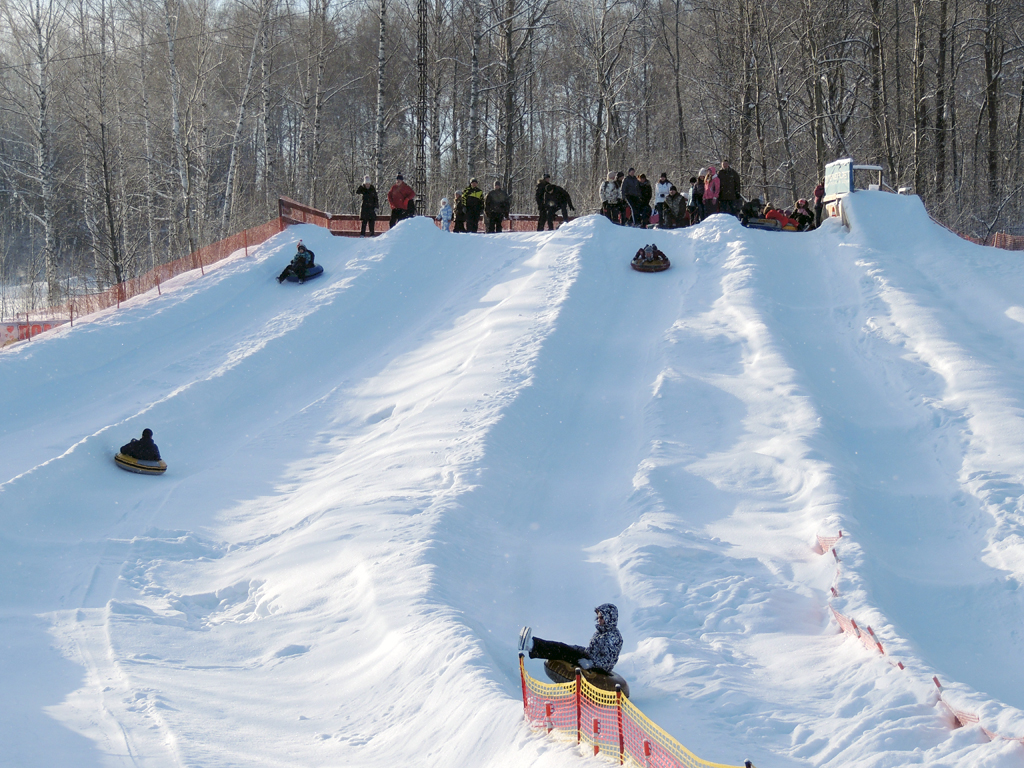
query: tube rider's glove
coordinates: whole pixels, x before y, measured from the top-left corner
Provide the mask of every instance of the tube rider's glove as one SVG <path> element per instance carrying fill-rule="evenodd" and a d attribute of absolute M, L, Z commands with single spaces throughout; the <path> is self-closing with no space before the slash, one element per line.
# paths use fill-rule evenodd
<path fill-rule="evenodd" d="M 586 658 L 582 658 L 578 660 L 577 665 L 580 668 L 584 670 L 589 670 L 594 666 L 592 661 Z"/>

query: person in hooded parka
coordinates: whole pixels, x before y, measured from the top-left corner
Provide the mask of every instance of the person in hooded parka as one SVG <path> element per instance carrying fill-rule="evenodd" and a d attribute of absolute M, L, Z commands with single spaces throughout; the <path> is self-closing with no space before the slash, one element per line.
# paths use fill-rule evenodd
<path fill-rule="evenodd" d="M 624 641 L 617 627 L 618 613 L 617 607 L 609 602 L 595 608 L 595 620 L 596 630 L 587 648 L 533 637 L 531 627 L 524 627 L 520 634 L 519 649 L 528 653 L 529 657 L 564 661 L 584 669 L 591 669 L 610 673 L 617 662 Z"/>
<path fill-rule="evenodd" d="M 124 445 L 120 449 L 120 453 L 140 461 L 160 462 L 161 458 L 159 450 L 153 439 L 153 433 L 151 429 L 145 428 L 142 433 L 141 439 L 137 439 L 133 438 L 130 442 Z"/>

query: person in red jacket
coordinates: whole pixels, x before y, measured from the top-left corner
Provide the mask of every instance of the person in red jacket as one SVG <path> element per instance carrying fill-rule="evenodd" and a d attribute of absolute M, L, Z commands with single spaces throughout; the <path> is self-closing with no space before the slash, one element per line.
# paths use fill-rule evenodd
<path fill-rule="evenodd" d="M 824 205 L 823 200 L 825 193 L 824 181 L 820 181 L 814 190 L 813 195 L 814 201 L 815 227 L 820 226 L 822 219 L 822 213 Z"/>
<path fill-rule="evenodd" d="M 414 215 L 413 205 L 416 195 L 413 189 L 405 183 L 402 174 L 398 174 L 395 182 L 389 190 L 387 197 L 391 210 L 389 228 L 393 228 L 400 220 Z"/>
<path fill-rule="evenodd" d="M 799 222 L 785 214 L 785 212 L 775 208 L 771 204 L 766 204 L 764 211 L 764 218 L 779 221 L 781 227 L 791 226 L 795 229 L 799 227 Z"/>

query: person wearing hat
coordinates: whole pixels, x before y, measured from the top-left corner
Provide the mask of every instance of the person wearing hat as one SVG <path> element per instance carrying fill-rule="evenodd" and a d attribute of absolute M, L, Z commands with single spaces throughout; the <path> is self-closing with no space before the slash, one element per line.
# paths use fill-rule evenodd
<path fill-rule="evenodd" d="M 619 208 L 621 201 L 621 193 L 619 187 L 616 183 L 616 177 L 615 172 L 609 171 L 605 180 L 601 185 L 599 189 L 599 195 L 602 206 L 602 213 L 614 223 L 618 223 L 619 215 Z"/>
<path fill-rule="evenodd" d="M 152 438 L 153 434 L 151 429 L 145 428 L 142 433 L 141 439 L 134 439 L 120 448 L 120 453 L 140 461 L 151 461 L 156 462 L 161 461 L 160 451 Z"/>
<path fill-rule="evenodd" d="M 549 182 L 545 192 L 545 205 L 547 209 L 546 218 L 549 223 L 552 230 L 555 228 L 554 222 L 556 214 L 560 212 L 563 223 L 570 221 L 568 210 L 575 210 L 571 197 L 567 191 L 563 187 Z"/>
<path fill-rule="evenodd" d="M 469 185 L 464 190 L 462 194 L 463 203 L 465 207 L 466 219 L 466 228 L 469 233 L 478 233 L 480 219 L 484 211 L 484 196 L 483 191 L 479 188 L 478 183 L 476 178 L 472 178 Z"/>
<path fill-rule="evenodd" d="M 609 602 L 595 608 L 595 620 L 596 630 L 586 648 L 534 637 L 530 627 L 523 627 L 520 633 L 519 650 L 527 653 L 530 658 L 539 658 L 565 661 L 578 666 L 582 669 L 593 669 L 610 673 L 617 662 L 623 643 L 622 637 L 617 627 L 618 611 L 617 607 Z"/>
<path fill-rule="evenodd" d="M 675 185 L 670 185 L 670 190 L 662 206 L 662 212 L 659 218 L 659 228 L 666 229 L 671 229 L 684 226 L 684 214 L 686 210 L 686 198 L 680 193 Z"/>
<path fill-rule="evenodd" d="M 370 175 L 365 175 L 361 185 L 355 189 L 355 194 L 360 195 L 362 199 L 360 210 L 360 219 L 361 223 L 360 236 L 365 236 L 368 228 L 370 237 L 374 236 L 375 222 L 379 201 L 376 189 L 371 182 Z"/>
<path fill-rule="evenodd" d="M 440 222 L 442 231 L 450 232 L 453 218 L 453 209 L 447 197 L 441 198 L 439 211 L 436 220 Z"/>
<path fill-rule="evenodd" d="M 315 254 L 304 245 L 300 238 L 297 245 L 297 251 L 291 262 L 284 269 L 277 279 L 279 283 L 283 282 L 290 274 L 295 274 L 301 284 L 305 281 L 307 270 L 314 266 Z"/>
<path fill-rule="evenodd" d="M 486 217 L 485 226 L 487 233 L 497 233 L 502 231 L 503 221 L 509 216 L 511 199 L 506 191 L 502 189 L 501 181 L 496 180 L 493 184 L 493 188 L 486 196 L 484 200 L 484 208 Z"/>
<path fill-rule="evenodd" d="M 545 225 L 549 223 L 548 228 L 554 229 L 553 221 L 547 222 L 548 210 L 545 201 L 545 195 L 547 188 L 550 183 L 550 174 L 544 173 L 537 183 L 535 198 L 538 210 L 538 222 L 537 231 L 544 231 Z"/>
<path fill-rule="evenodd" d="M 792 218 L 796 220 L 798 231 L 812 231 L 815 227 L 815 217 L 814 213 L 811 209 L 809 203 L 806 199 L 801 198 L 797 203 L 794 209 Z"/>
<path fill-rule="evenodd" d="M 388 202 L 391 208 L 391 214 L 389 228 L 393 228 L 400 220 L 414 215 L 414 203 L 416 195 L 413 189 L 404 182 L 403 174 L 398 174 L 395 182 L 390 189 L 387 196 Z"/>

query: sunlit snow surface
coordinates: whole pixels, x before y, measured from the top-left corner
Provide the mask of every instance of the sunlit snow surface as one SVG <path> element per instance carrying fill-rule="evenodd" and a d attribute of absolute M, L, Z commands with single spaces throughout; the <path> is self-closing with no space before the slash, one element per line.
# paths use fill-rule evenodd
<path fill-rule="evenodd" d="M 156 293 L 0 353 L 0 766 L 562 766 L 591 764 L 572 747 L 532 733 L 524 722 L 515 643 L 521 623 L 547 638 L 586 643 L 597 603 L 617 602 L 626 646 L 617 670 L 631 681 L 634 703 L 695 753 L 714 762 L 779 766 L 1020 766 L 1024 746 L 989 742 L 976 726 L 953 731 L 930 678 L 938 674 L 950 699 L 1005 736 L 1024 736 L 1024 517 L 1024 262 L 1019 254 L 974 246 L 930 223 L 918 199 L 864 192 L 849 200 L 850 232 L 831 221 L 813 234 L 752 232 L 726 216 L 674 233 L 628 230 L 592 215 L 545 234 L 451 235 L 418 218 L 373 241 L 333 237 L 311 226 L 291 227 L 246 257 L 173 280 Z M 815 534 L 844 531 L 837 609 L 873 627 L 902 671 L 839 631 L 828 609 L 836 562 L 814 552 Z M 170 468 L 162 478 L 131 475 L 113 465 L 113 452 L 147 426 Z M 317 254 L 325 276 L 301 286 L 274 281 L 301 237 Z M 640 274 L 628 268 L 636 248 L 654 241 L 673 261 L 665 274 Z"/>

